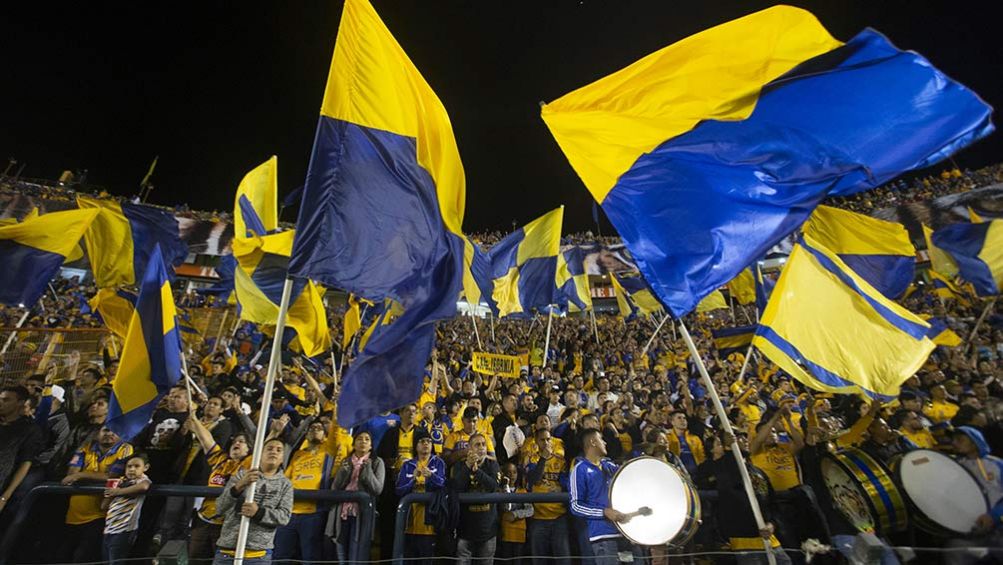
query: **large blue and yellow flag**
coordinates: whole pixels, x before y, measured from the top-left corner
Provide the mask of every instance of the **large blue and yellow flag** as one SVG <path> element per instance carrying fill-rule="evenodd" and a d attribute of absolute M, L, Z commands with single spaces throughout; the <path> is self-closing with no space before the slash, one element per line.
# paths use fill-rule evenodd
<path fill-rule="evenodd" d="M 935 347 L 933 340 L 942 330 L 885 297 L 830 250 L 805 237 L 793 250 L 783 270 L 761 319 L 753 343 L 767 358 L 811 389 L 843 393 L 861 392 L 873 397 L 889 398 L 897 395 L 901 384 L 921 367 Z"/>
<path fill-rule="evenodd" d="M 108 329 L 121 338 L 125 339 L 133 315 L 138 298 L 136 294 L 124 289 L 101 288 L 89 302 L 90 308 L 98 314 Z"/>
<path fill-rule="evenodd" d="M 72 210 L 28 217 L 23 221 L 0 226 L 0 298 L 0 303 L 14 306 L 23 305 L 30 306 L 35 304 L 43 294 L 50 280 L 58 274 L 60 267 L 73 252 L 84 233 L 96 218 L 98 212 L 91 210 Z"/>
<path fill-rule="evenodd" d="M 846 43 L 833 38 L 810 12 L 788 6 L 776 6 L 698 33 L 542 107 L 542 117 L 577 173 L 623 238 L 645 279 L 667 307 L 678 316 L 690 312 L 704 297 L 735 277 L 740 271 L 799 226 L 826 196 L 852 194 L 878 186 L 905 171 L 929 166 L 992 131 L 991 108 L 966 88 L 942 74 L 920 55 L 895 48 L 885 37 L 868 28 Z"/>
<path fill-rule="evenodd" d="M 234 270 L 234 287 L 241 319 L 262 325 L 273 325 L 277 323 L 283 288 L 287 276 L 295 231 L 278 232 L 278 220 L 275 211 L 277 200 L 277 159 L 273 157 L 244 176 L 237 190 L 234 213 L 234 238 L 231 245 L 238 265 Z M 291 342 L 295 339 L 303 353 L 309 357 L 321 354 L 331 346 L 327 317 L 320 291 L 313 282 L 306 279 L 296 279 L 293 286 L 286 323 L 292 329 L 285 337 Z"/>
<path fill-rule="evenodd" d="M 149 263 L 154 246 L 160 246 L 163 259 L 168 267 L 181 265 L 187 256 L 187 247 L 180 238 L 179 228 L 176 218 L 168 212 L 151 206 L 81 196 L 77 196 L 78 208 L 99 210 L 98 215 L 84 236 L 87 253 L 97 287 L 108 288 L 136 285 Z"/>
<path fill-rule="evenodd" d="M 992 220 L 987 222 L 949 225 L 934 232 L 931 239 L 934 246 L 950 254 L 957 265 L 960 278 L 972 284 L 977 295 L 982 296 L 998 295 L 1003 284 L 1003 220 Z"/>
<path fill-rule="evenodd" d="M 557 268 L 556 272 L 558 292 L 558 304 L 563 308 L 570 310 L 586 311 L 592 309 L 592 301 L 590 285 L 584 262 L 585 252 L 577 245 L 559 254 L 557 261 Z"/>
<path fill-rule="evenodd" d="M 125 337 L 117 375 L 112 382 L 112 392 L 106 425 L 125 440 L 131 439 L 147 424 L 161 397 L 182 378 L 181 343 L 177 322 L 177 316 L 168 274 L 159 247 L 155 245 L 149 257 L 149 263 L 139 283 L 139 297 Z"/>
<path fill-rule="evenodd" d="M 804 233 L 823 247 L 835 253 L 854 271 L 887 297 L 897 299 L 903 295 L 915 277 L 915 249 L 903 225 L 828 206 L 818 206 L 804 225 Z"/>
<path fill-rule="evenodd" d="M 946 277 L 955 277 L 958 273 L 958 266 L 950 254 L 939 248 L 932 241 L 933 230 L 924 224 L 922 228 L 926 245 L 928 257 L 932 270 Z"/>
<path fill-rule="evenodd" d="M 463 279 L 465 249 L 471 249 L 462 232 L 465 195 L 464 173 L 447 113 L 437 97 L 366 0 L 346 0 L 342 15 L 303 195 L 290 270 L 295 277 L 307 277 L 378 302 L 390 297 L 404 307 L 404 313 L 394 322 L 379 328 L 345 374 L 338 415 L 341 426 L 351 427 L 385 410 L 416 400 L 421 392 L 425 364 L 434 344 L 434 321 L 454 317 Z"/>
<path fill-rule="evenodd" d="M 481 264 L 474 262 L 473 273 L 481 288 L 482 297 L 496 316 L 503 317 L 511 315 L 531 315 L 535 309 L 541 311 L 562 301 L 558 291 L 557 271 L 560 253 L 560 240 L 563 221 L 563 206 L 536 219 L 505 237 L 485 254 L 485 272 L 480 269 Z M 564 284 L 568 280 L 565 272 Z"/>

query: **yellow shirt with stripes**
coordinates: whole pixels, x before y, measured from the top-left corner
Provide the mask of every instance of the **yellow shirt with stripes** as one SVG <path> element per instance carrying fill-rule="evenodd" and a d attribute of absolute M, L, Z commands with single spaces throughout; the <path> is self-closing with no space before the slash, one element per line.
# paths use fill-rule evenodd
<path fill-rule="evenodd" d="M 211 487 L 224 487 L 232 475 L 236 473 L 239 468 L 250 468 L 250 458 L 246 457 L 241 461 L 231 459 L 228 454 L 218 445 L 214 445 L 206 454 L 206 459 L 210 469 L 207 485 Z M 218 525 L 222 525 L 224 519 L 216 513 L 216 497 L 207 497 L 203 501 L 198 513 L 200 518 L 207 522 Z"/>
<path fill-rule="evenodd" d="M 108 451 L 101 451 L 98 442 L 93 442 L 76 453 L 71 460 L 69 467 L 71 472 L 107 473 L 109 477 L 121 476 L 124 471 L 125 460 L 133 454 L 133 448 L 129 443 L 121 442 L 111 447 Z M 105 517 L 105 511 L 101 509 L 102 495 L 72 495 L 70 499 L 64 523 L 71 525 L 85 524 Z"/>
<path fill-rule="evenodd" d="M 335 468 L 333 464 L 333 458 L 322 448 L 312 449 L 300 449 L 293 454 L 285 471 L 286 477 L 290 479 L 294 489 L 303 490 L 320 490 L 326 478 L 332 478 Z M 313 500 L 295 500 L 292 509 L 292 514 L 310 514 L 317 511 L 317 503 Z M 325 474 L 325 460 L 329 465 Z"/>

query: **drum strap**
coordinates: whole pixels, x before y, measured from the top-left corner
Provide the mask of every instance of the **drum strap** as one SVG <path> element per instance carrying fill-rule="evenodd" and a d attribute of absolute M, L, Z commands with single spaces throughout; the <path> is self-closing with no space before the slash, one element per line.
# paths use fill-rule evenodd
<path fill-rule="evenodd" d="M 988 483 L 991 479 L 990 474 L 986 471 L 983 463 L 981 458 L 976 459 L 978 467 L 983 479 Z"/>

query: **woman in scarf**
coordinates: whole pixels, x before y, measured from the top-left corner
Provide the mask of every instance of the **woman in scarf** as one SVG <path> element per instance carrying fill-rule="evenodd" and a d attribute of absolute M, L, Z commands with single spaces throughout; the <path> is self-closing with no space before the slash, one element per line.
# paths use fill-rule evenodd
<path fill-rule="evenodd" d="M 336 473 L 332 486 L 333 490 L 364 491 L 376 498 L 383 490 L 385 471 L 384 463 L 380 458 L 372 456 L 372 438 L 368 432 L 360 431 L 354 435 L 352 454 L 343 461 Z M 347 502 L 338 505 L 334 508 L 328 522 L 327 533 L 335 538 L 339 560 L 343 563 L 350 561 L 354 558 L 354 551 L 359 540 L 358 523 L 359 508 L 357 503 Z"/>

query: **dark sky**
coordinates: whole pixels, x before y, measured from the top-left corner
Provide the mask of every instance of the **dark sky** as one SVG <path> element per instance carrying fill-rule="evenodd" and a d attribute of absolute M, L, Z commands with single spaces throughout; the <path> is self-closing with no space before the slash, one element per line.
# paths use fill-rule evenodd
<path fill-rule="evenodd" d="M 11 155 L 28 164 L 24 176 L 54 178 L 64 169 L 88 168 L 90 182 L 106 186 L 112 193 L 132 195 L 154 155 L 160 155 L 151 202 L 231 210 L 234 190 L 244 173 L 273 154 L 279 155 L 280 197 L 303 183 L 342 5 L 339 0 L 266 2 L 83 2 L 4 9 L 0 98 L 0 168 Z M 539 118 L 539 100 L 550 101 L 697 31 L 771 5 L 765 2 L 582 0 L 490 1 L 374 0 L 376 9 L 449 111 L 467 175 L 466 231 L 511 227 L 512 220 L 523 223 L 561 204 L 566 204 L 566 232 L 591 229 L 591 199 Z M 866 26 L 877 28 L 902 48 L 920 51 L 942 70 L 974 90 L 995 107 L 1003 102 L 1003 47 L 995 18 L 962 2 L 869 2 L 791 2 L 812 10 L 836 37 L 845 40 Z M 1001 134 L 995 134 L 956 157 L 963 166 L 980 166 L 1001 160 Z"/>

